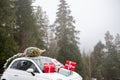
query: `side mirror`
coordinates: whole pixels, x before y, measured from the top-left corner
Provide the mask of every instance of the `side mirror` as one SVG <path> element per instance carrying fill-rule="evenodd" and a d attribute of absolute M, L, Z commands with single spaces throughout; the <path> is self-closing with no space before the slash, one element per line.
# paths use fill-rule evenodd
<path fill-rule="evenodd" d="M 28 71 L 26 72 L 33 74 L 31 75 L 35 76 L 34 71 L 32 68 L 30 68 L 26 70 Z"/>
<path fill-rule="evenodd" d="M 34 72 L 35 71 L 31 68 L 30 68 L 28 69 L 27 70 L 28 73 Z"/>

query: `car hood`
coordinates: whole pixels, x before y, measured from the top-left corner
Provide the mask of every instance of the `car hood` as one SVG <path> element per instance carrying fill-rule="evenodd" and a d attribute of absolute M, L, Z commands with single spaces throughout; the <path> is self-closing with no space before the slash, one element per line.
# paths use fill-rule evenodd
<path fill-rule="evenodd" d="M 78 73 L 74 72 L 70 75 L 69 76 L 65 76 L 59 73 L 55 72 L 56 73 L 43 73 L 42 75 L 46 78 L 52 80 L 82 80 L 82 78 Z"/>

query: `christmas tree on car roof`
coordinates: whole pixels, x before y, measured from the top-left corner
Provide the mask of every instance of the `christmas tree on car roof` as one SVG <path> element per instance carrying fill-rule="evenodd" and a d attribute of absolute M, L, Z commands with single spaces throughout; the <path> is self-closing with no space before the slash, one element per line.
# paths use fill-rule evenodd
<path fill-rule="evenodd" d="M 13 56 L 8 59 L 7 60 L 5 64 L 4 65 L 5 70 L 13 60 L 17 58 L 24 57 L 37 57 L 41 55 L 41 54 L 47 50 L 43 49 L 45 50 L 42 50 L 36 47 L 29 47 L 25 49 L 24 52 L 25 53 L 19 53 Z"/>

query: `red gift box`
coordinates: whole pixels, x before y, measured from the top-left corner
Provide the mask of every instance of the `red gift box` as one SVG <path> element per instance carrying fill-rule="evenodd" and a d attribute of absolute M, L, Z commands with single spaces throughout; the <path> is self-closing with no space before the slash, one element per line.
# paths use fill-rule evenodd
<path fill-rule="evenodd" d="M 57 70 L 58 73 L 60 69 L 61 68 L 65 68 L 65 66 L 59 66 Z"/>
<path fill-rule="evenodd" d="M 76 66 L 76 62 L 71 61 L 67 60 L 66 61 L 65 68 L 69 70 L 74 71 Z"/>
<path fill-rule="evenodd" d="M 55 68 L 54 69 L 54 64 L 52 63 L 44 63 L 44 72 L 47 73 L 53 73 Z"/>

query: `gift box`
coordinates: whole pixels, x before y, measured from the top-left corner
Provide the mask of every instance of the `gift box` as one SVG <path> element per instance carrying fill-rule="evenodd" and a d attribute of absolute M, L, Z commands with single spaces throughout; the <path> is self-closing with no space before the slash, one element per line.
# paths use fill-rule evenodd
<path fill-rule="evenodd" d="M 71 71 L 64 68 L 60 68 L 59 73 L 65 76 L 69 76 L 71 73 Z"/>
<path fill-rule="evenodd" d="M 57 71 L 58 73 L 61 68 L 65 68 L 65 66 L 60 66 L 57 68 Z"/>
<path fill-rule="evenodd" d="M 65 68 L 69 70 L 74 71 L 76 66 L 76 62 L 71 61 L 67 60 L 66 61 Z"/>
<path fill-rule="evenodd" d="M 54 69 L 54 64 L 52 63 L 44 63 L 44 72 L 47 73 L 53 73 L 55 68 Z"/>

